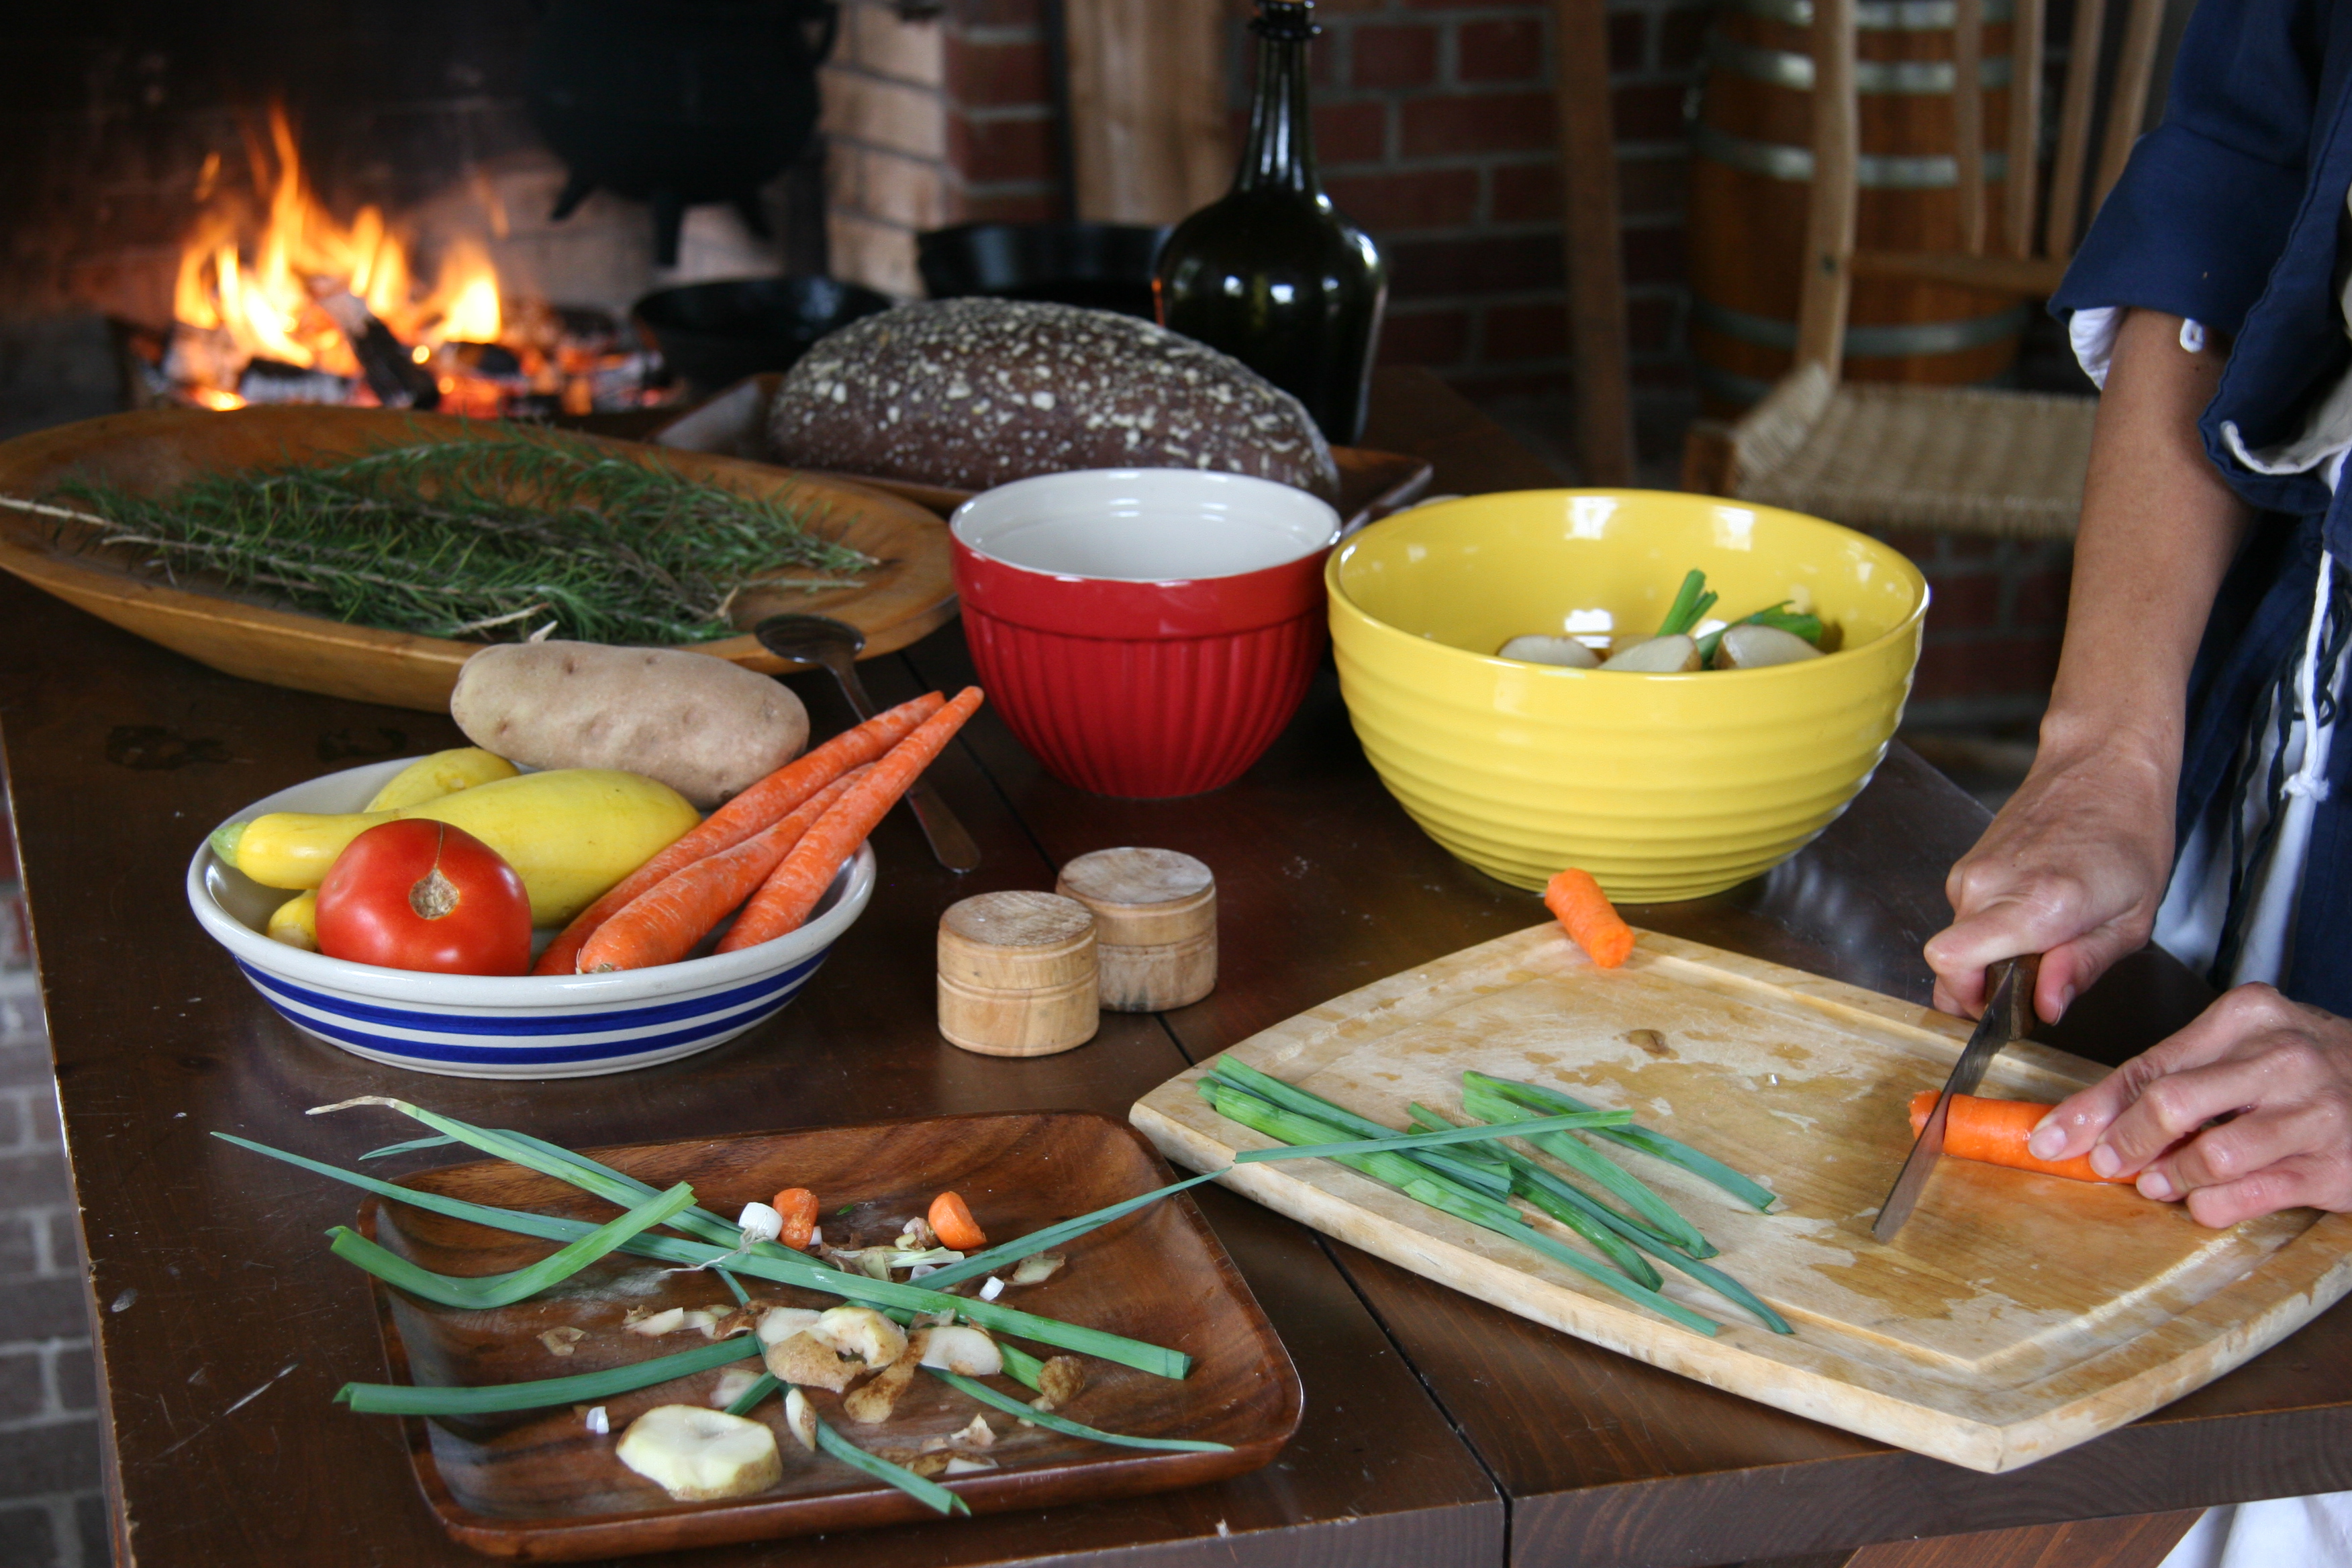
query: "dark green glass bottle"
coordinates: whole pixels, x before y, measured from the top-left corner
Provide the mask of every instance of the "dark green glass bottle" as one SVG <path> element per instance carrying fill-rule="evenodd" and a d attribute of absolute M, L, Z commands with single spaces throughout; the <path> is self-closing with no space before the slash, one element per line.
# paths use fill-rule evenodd
<path fill-rule="evenodd" d="M 1156 261 L 1154 288 L 1160 323 L 1229 353 L 1300 398 L 1328 440 L 1354 444 L 1364 425 L 1370 376 L 1386 296 L 1386 267 L 1372 241 L 1334 210 L 1317 176 L 1308 104 L 1307 43 L 1318 33 L 1309 2 L 1261 0 L 1251 28 L 1258 37 L 1258 78 L 1246 148 L 1230 194 L 1187 217 L 1171 234 Z"/>

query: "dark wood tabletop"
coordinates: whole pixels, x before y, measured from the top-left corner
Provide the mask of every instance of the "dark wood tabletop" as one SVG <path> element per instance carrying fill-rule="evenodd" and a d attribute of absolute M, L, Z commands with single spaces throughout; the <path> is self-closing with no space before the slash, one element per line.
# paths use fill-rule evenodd
<path fill-rule="evenodd" d="M 985 710 L 934 774 L 987 856 L 971 878 L 938 869 L 903 812 L 874 837 L 882 874 L 871 905 L 802 994 L 772 1022 L 706 1055 L 617 1077 L 512 1083 L 423 1077 L 361 1060 L 293 1030 L 267 1007 L 187 913 L 181 879 L 204 831 L 260 795 L 330 770 L 462 742 L 446 719 L 282 690 L 221 677 L 0 578 L 0 728 L 96 1310 L 121 1562 L 175 1568 L 480 1562 L 443 1537 L 419 1500 L 397 1424 L 331 1405 L 335 1387 L 383 1366 L 364 1282 L 327 1251 L 323 1231 L 352 1217 L 353 1194 L 211 1140 L 219 1129 L 341 1163 L 397 1133 L 305 1119 L 307 1106 L 386 1092 L 577 1147 L 960 1111 L 1080 1108 L 1112 1116 L 1192 1062 L 1339 993 L 1540 920 L 1538 901 L 1456 863 L 1410 825 L 1362 761 L 1328 668 L 1286 733 L 1242 782 L 1204 798 L 1142 804 L 1088 796 L 1053 781 Z M 1307 1390 L 1303 1426 L 1273 1466 L 1227 1482 L 1155 1497 L 860 1531 L 664 1561 L 961 1566 L 967 1563 L 1705 1565 L 2352 1485 L 2352 1315 L 2338 1309 L 2217 1384 L 2118 1432 L 2005 1477 L 1956 1469 L 1725 1394 L 1512 1318 L 1207 1187 L 1199 1202 L 1287 1346 Z M 935 1031 L 932 949 L 939 913 L 974 891 L 1052 886 L 1055 867 L 1082 851 L 1131 842 L 1190 851 L 1218 873 L 1223 936 L 1221 985 L 1202 1003 L 1165 1016 L 1108 1015 L 1094 1042 L 1061 1056 L 1014 1061 L 965 1054 Z M 1924 1000 L 1919 945 L 1945 919 L 1941 878 L 1985 820 L 1976 804 L 1898 746 L 1850 812 L 1793 862 L 1717 900 L 1627 911 L 1637 923 Z M 1549 483 L 1545 467 L 1430 377 L 1384 374 L 1368 444 L 1431 457 L 1441 492 Z M 2056 1042 L 2111 1061 L 2150 1042 L 2200 1001 L 2184 972 L 2149 957 L 2083 1000 Z M 866 668 L 880 700 L 963 682 L 971 667 L 955 626 Z M 821 733 L 849 721 L 826 686 L 795 679 Z"/>

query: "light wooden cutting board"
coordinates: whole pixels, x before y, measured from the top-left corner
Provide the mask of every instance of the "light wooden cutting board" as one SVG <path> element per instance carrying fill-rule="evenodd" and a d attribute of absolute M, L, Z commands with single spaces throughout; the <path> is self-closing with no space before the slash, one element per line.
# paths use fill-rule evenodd
<path fill-rule="evenodd" d="M 1412 1100 L 1458 1113 L 1463 1068 L 1555 1085 L 1701 1147 L 1781 1194 L 1764 1215 L 1674 1167 L 1606 1143 L 1721 1247 L 1715 1262 L 1779 1309 L 1797 1330 L 1780 1337 L 1667 1268 L 1668 1293 L 1723 1325 L 1712 1340 L 1649 1312 L 1517 1243 L 1444 1215 L 1327 1160 L 1244 1164 L 1223 1178 L 1236 1191 L 1391 1262 L 1580 1338 L 1762 1403 L 1984 1472 L 2010 1470 L 2110 1430 L 2213 1379 L 2294 1330 L 2352 1289 L 2352 1217 L 2297 1210 L 2216 1233 L 2126 1187 L 2084 1184 L 1948 1159 L 1892 1245 L 1874 1243 L 1868 1226 L 1910 1143 L 1906 1101 L 1946 1079 L 1969 1026 L 1894 998 L 1647 931 L 1622 969 L 1600 971 L 1550 924 L 1496 940 L 1337 998 L 1231 1047 L 1243 1061 L 1400 1129 Z M 1130 1118 L 1173 1162 L 1205 1171 L 1270 1141 L 1213 1113 L 1194 1091 L 1203 1066 L 1166 1083 L 1134 1106 Z M 2098 1066 L 2029 1042 L 2004 1048 L 1980 1093 L 2053 1101 L 2101 1075 Z"/>

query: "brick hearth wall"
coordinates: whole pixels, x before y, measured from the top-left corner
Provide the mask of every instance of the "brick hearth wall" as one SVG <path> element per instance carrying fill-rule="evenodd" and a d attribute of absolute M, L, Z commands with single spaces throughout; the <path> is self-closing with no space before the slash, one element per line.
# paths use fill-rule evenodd
<path fill-rule="evenodd" d="M 1440 0 L 1327 0 L 1318 68 L 1318 151 L 1334 203 L 1383 243 L 1392 264 L 1392 300 L 1381 356 L 1390 363 L 1428 365 L 1479 401 L 1540 397 L 1563 409 L 1569 384 L 1552 73 L 1556 51 L 1549 5 Z M 1644 405 L 1647 456 L 1661 457 L 1686 409 L 1690 379 L 1684 342 L 1686 140 L 1684 117 L 1706 10 L 1675 0 L 1638 0 L 1609 9 L 1611 74 L 1634 384 Z"/>

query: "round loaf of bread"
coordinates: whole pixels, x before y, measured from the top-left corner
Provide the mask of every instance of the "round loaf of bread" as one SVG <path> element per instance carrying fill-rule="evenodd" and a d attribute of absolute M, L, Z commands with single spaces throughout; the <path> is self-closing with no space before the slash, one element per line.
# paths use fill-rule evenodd
<path fill-rule="evenodd" d="M 1047 303 L 968 298 L 910 304 L 858 321 L 821 339 L 785 377 L 773 404 L 771 430 L 775 460 L 790 465 L 979 490 L 1041 473 L 1092 468 L 1177 467 L 1235 472 L 1285 482 L 1336 502 L 1339 479 L 1329 447 L 1301 404 L 1234 359 L 1155 324 L 1114 312 Z"/>

